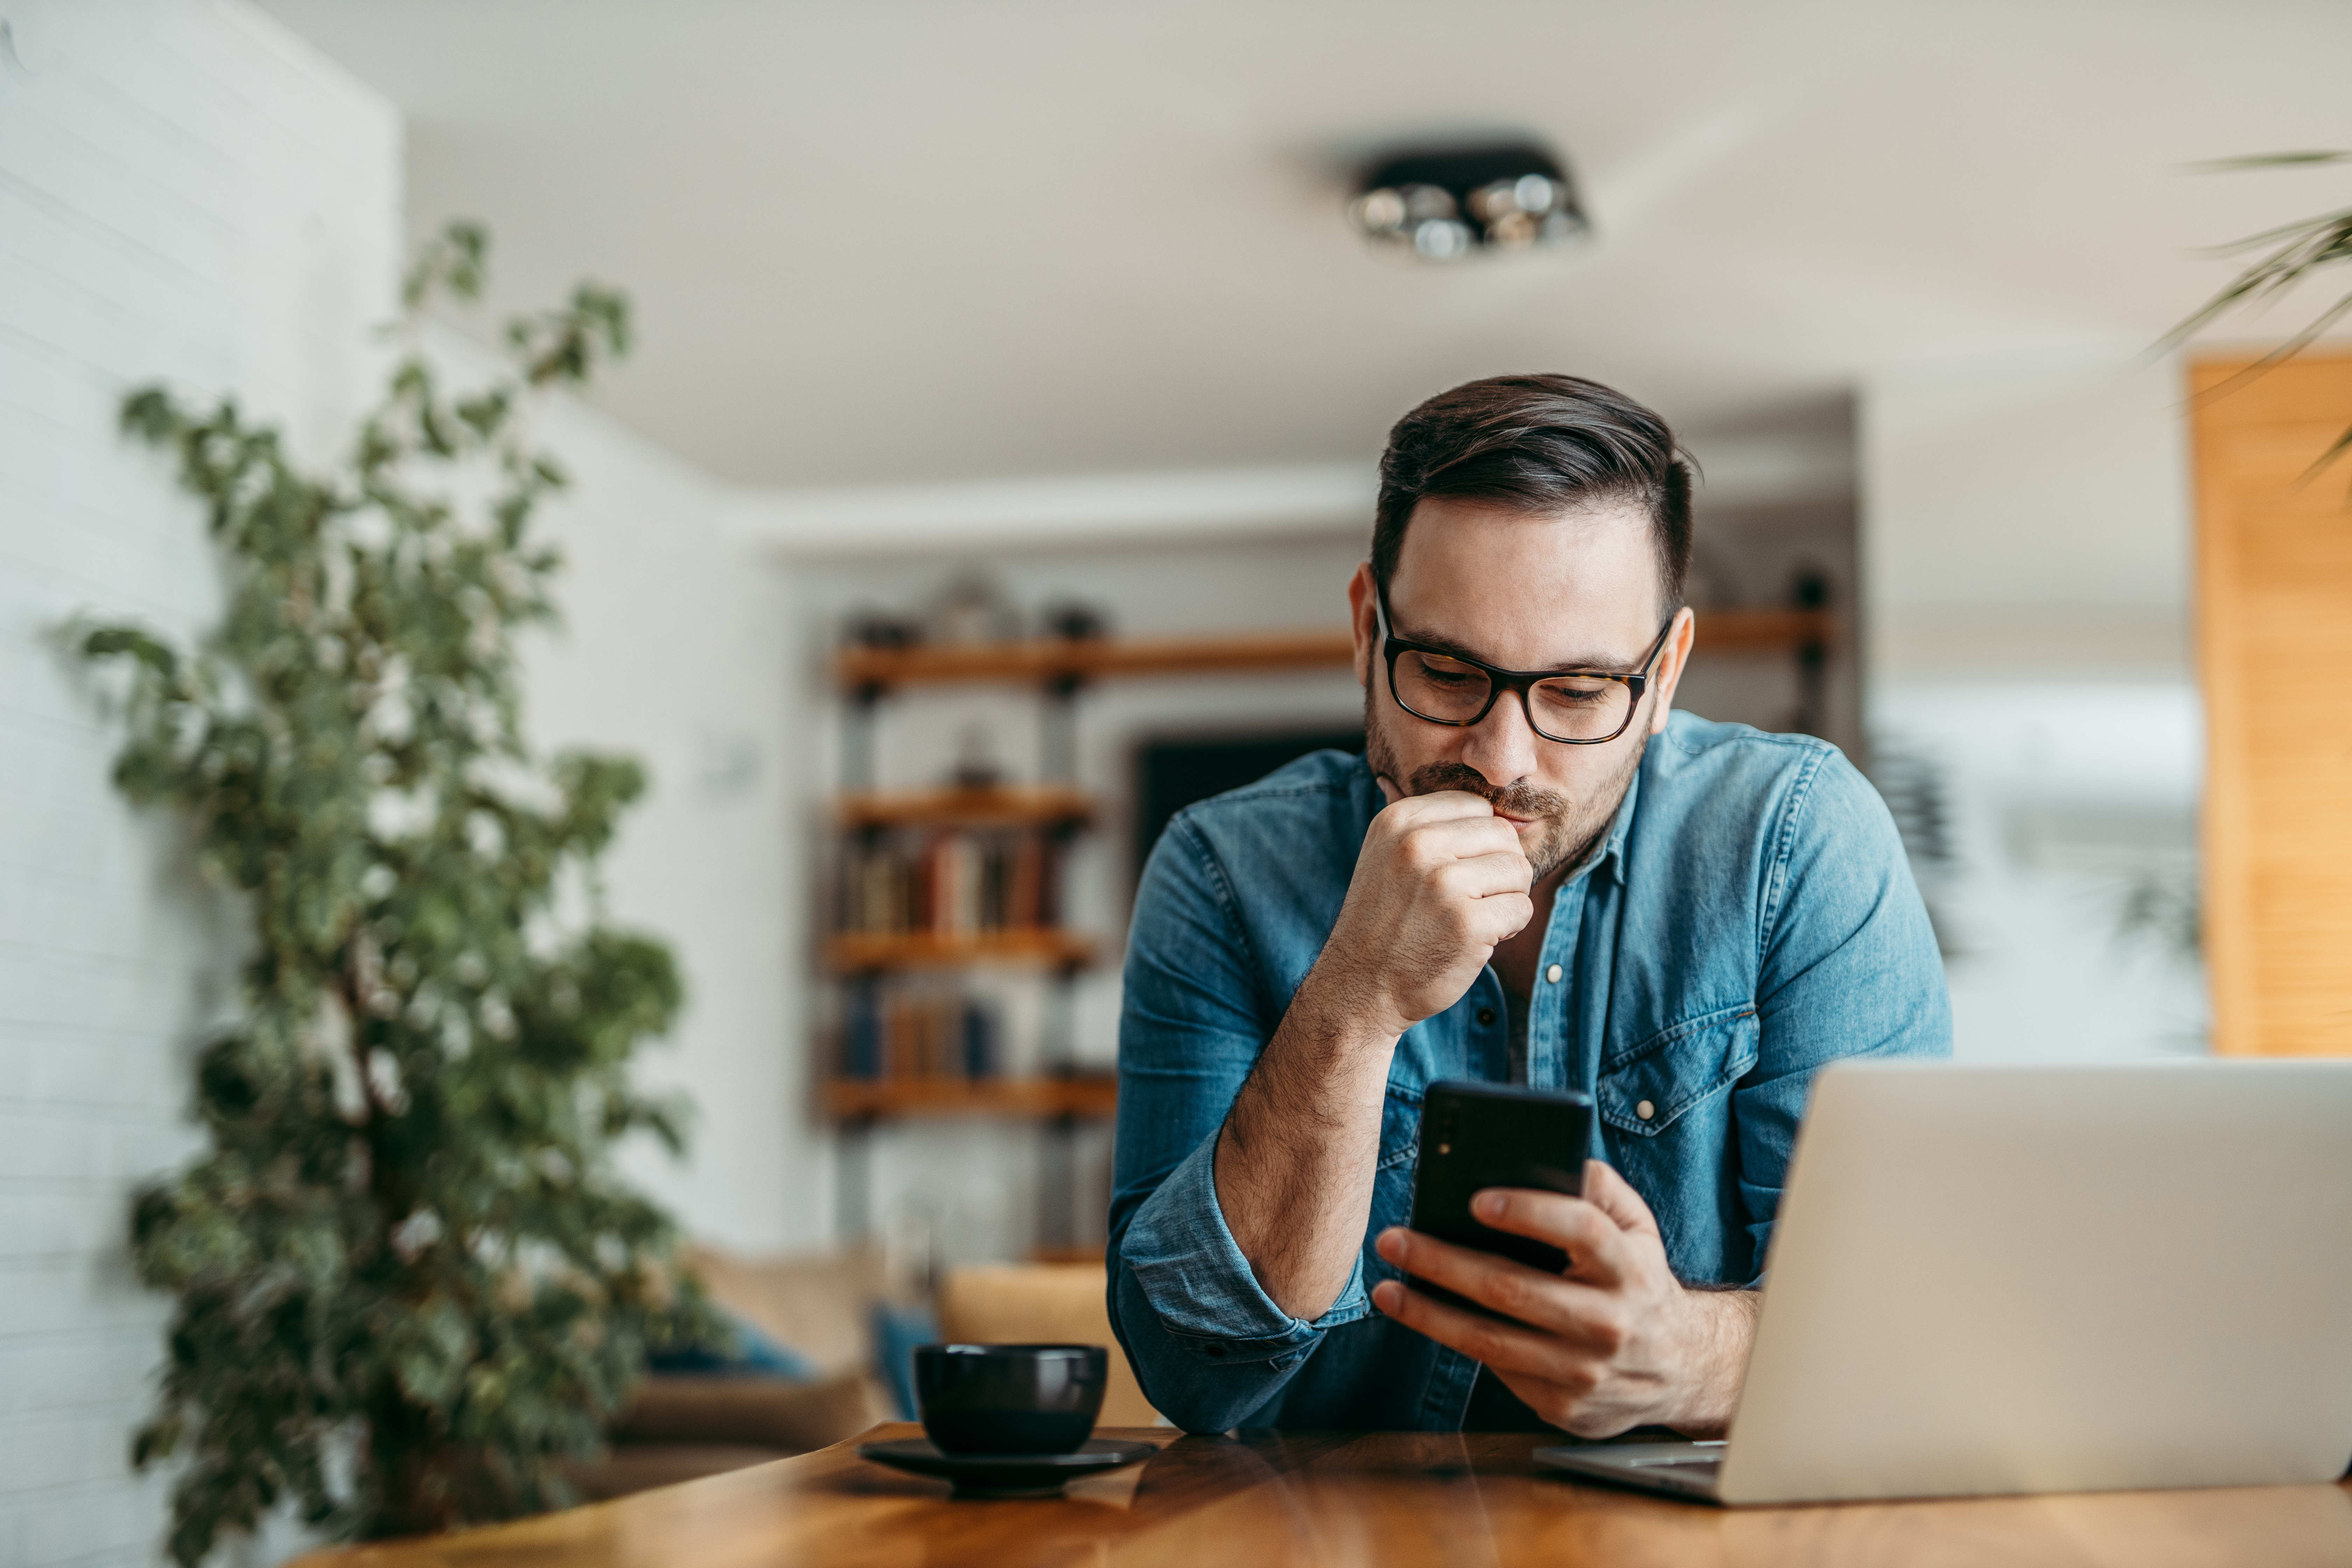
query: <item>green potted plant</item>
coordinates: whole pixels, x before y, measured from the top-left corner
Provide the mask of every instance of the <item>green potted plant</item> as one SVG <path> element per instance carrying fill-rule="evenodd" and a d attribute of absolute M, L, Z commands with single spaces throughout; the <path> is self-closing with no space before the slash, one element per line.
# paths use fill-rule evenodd
<path fill-rule="evenodd" d="M 568 1501 L 563 1463 L 593 1453 L 640 1372 L 648 1342 L 709 1330 L 698 1297 L 674 1283 L 672 1222 L 612 1172 L 614 1141 L 641 1130 L 678 1147 L 677 1109 L 638 1095 L 626 1075 L 633 1050 L 670 1025 L 682 988 L 668 950 L 604 918 L 594 865 L 645 779 L 633 760 L 573 752 L 543 760 L 523 740 L 516 634 L 552 619 L 557 552 L 531 535 L 535 507 L 566 479 L 522 424 L 535 394 L 583 385 L 628 343 L 626 300 L 593 284 L 507 329 L 511 371 L 467 393 L 447 392 L 415 335 L 429 300 L 480 296 L 488 240 L 479 226 L 457 224 L 423 249 L 404 285 L 405 352 L 333 471 L 304 472 L 273 427 L 247 420 L 233 400 L 195 407 L 154 386 L 125 399 L 124 430 L 173 458 L 180 485 L 203 500 L 227 574 L 225 618 L 193 647 L 128 624 L 81 628 L 81 655 L 122 668 L 127 741 L 114 775 L 130 798 L 181 816 L 206 873 L 241 893 L 253 927 L 238 1016 L 202 1047 L 193 1088 L 204 1152 L 136 1197 L 131 1239 L 140 1278 L 177 1296 L 158 1406 L 134 1442 L 139 1465 L 179 1457 L 170 1552 L 190 1566 L 287 1503 L 329 1535 L 375 1538 L 509 1516 Z"/>

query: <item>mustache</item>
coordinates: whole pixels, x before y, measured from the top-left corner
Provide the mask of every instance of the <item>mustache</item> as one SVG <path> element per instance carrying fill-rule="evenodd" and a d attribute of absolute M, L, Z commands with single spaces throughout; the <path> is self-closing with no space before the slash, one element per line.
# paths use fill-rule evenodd
<path fill-rule="evenodd" d="M 1406 794 L 1416 795 L 1453 789 L 1482 796 L 1499 811 L 1528 818 L 1553 818 L 1566 815 L 1570 803 L 1563 795 L 1519 782 L 1502 787 L 1492 786 L 1479 772 L 1463 763 L 1444 761 L 1428 763 L 1414 771 L 1406 783 Z"/>

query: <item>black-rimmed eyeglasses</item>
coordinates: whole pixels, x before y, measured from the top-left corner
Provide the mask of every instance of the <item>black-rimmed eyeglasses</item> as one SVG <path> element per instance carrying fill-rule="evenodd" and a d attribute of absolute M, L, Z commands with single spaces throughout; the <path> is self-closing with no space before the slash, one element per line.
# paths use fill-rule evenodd
<path fill-rule="evenodd" d="M 1391 692 L 1401 708 L 1416 718 L 1448 727 L 1471 727 L 1482 722 L 1504 691 L 1517 693 L 1531 729 L 1541 737 L 1561 743 L 1581 745 L 1605 743 L 1621 736 L 1631 723 L 1676 617 L 1671 614 L 1633 672 L 1575 669 L 1524 672 L 1505 670 L 1456 652 L 1396 637 L 1391 632 L 1384 588 L 1376 588 L 1376 610 Z"/>

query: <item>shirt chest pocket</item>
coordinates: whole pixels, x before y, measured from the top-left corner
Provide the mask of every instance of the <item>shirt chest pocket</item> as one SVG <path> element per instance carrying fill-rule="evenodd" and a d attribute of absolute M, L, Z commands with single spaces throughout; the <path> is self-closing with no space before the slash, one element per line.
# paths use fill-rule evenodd
<path fill-rule="evenodd" d="M 1422 1099 L 1418 1093 L 1391 1085 L 1386 1090 L 1376 1171 L 1381 1175 L 1401 1169 L 1410 1173 L 1417 1159 Z"/>
<path fill-rule="evenodd" d="M 1758 1060 L 1759 1034 L 1753 1005 L 1744 1004 L 1676 1024 L 1602 1064 L 1597 1085 L 1596 1102 L 1602 1121 L 1618 1132 L 1646 1138 L 1657 1137 L 1696 1108 L 1727 1091 Z"/>
<path fill-rule="evenodd" d="M 1410 1223 L 1423 1104 L 1421 1093 L 1391 1084 L 1385 1094 L 1370 1220 L 1362 1255 L 1366 1288 L 1381 1279 L 1400 1277 L 1399 1271 L 1379 1258 L 1371 1247 L 1372 1238 L 1388 1226 Z"/>

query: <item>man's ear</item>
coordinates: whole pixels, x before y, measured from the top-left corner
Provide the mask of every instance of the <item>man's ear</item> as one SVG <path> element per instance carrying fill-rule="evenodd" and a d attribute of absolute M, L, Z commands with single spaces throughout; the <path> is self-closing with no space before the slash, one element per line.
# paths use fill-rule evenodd
<path fill-rule="evenodd" d="M 1649 727 L 1652 735 L 1663 733 L 1669 719 L 1672 701 L 1688 657 L 1695 645 L 1696 613 L 1686 605 L 1676 612 L 1674 626 L 1665 637 L 1665 647 L 1658 662 L 1654 689 L 1656 697 Z"/>
<path fill-rule="evenodd" d="M 1369 563 L 1360 563 L 1349 584 L 1348 592 L 1351 613 L 1354 669 L 1360 687 L 1369 689 L 1371 662 L 1377 652 L 1376 590 Z"/>

